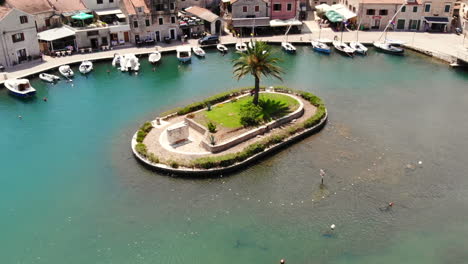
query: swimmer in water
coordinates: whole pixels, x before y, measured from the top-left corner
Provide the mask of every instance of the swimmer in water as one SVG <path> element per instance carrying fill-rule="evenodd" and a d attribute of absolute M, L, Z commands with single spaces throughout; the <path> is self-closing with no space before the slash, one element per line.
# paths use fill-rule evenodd
<path fill-rule="evenodd" d="M 49 101 L 48 100 L 47 97 L 44 97 L 43 100 L 45 102 Z"/>

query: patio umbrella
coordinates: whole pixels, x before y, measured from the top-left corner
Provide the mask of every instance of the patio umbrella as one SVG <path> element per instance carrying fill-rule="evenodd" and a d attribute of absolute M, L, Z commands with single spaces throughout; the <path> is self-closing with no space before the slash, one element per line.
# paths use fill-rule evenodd
<path fill-rule="evenodd" d="M 81 12 L 81 13 L 74 15 L 70 18 L 74 19 L 83 21 L 82 22 L 84 28 L 84 20 L 95 17 L 91 14 L 89 14 Z"/>
<path fill-rule="evenodd" d="M 330 10 L 326 12 L 325 15 L 329 20 L 329 21 L 334 23 L 339 22 L 340 22 L 344 21 L 344 17 L 335 11 L 334 10 Z"/>

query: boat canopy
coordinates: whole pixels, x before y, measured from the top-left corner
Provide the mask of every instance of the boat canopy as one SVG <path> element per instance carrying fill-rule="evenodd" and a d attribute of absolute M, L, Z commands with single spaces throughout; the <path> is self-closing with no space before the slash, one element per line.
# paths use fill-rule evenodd
<path fill-rule="evenodd" d="M 74 31 L 66 27 L 62 27 L 58 28 L 55 28 L 44 31 L 38 33 L 38 38 L 39 40 L 48 41 L 52 41 L 75 35 L 77 33 Z"/>
<path fill-rule="evenodd" d="M 337 12 L 339 14 L 343 16 L 345 20 L 347 20 L 356 17 L 356 14 L 343 5 L 341 4 L 336 4 L 331 6 L 331 10 L 333 10 Z"/>
<path fill-rule="evenodd" d="M 81 12 L 82 13 L 76 14 L 78 15 L 74 15 L 70 18 L 74 19 L 79 20 L 84 20 L 95 17 L 91 14 L 89 14 Z"/>
<path fill-rule="evenodd" d="M 96 10 L 95 13 L 100 16 L 109 15 L 115 15 L 122 14 L 122 11 L 118 8 L 110 8 L 106 9 Z"/>
<path fill-rule="evenodd" d="M 176 48 L 177 52 L 189 52 L 191 51 L 191 47 L 189 46 L 180 46 Z"/>
<path fill-rule="evenodd" d="M 344 21 L 344 17 L 335 11 L 334 10 L 330 10 L 326 12 L 325 15 L 328 19 L 331 22 L 335 23 Z"/>

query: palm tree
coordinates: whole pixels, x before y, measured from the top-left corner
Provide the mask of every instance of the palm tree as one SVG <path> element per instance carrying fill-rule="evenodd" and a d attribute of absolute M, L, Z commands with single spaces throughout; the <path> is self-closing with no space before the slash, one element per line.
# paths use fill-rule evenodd
<path fill-rule="evenodd" d="M 240 53 L 240 57 L 233 61 L 234 72 L 233 70 L 234 75 L 238 80 L 244 77 L 249 73 L 254 76 L 255 80 L 255 87 L 253 91 L 254 95 L 253 104 L 258 105 L 259 97 L 260 84 L 260 80 L 262 75 L 266 77 L 272 76 L 282 81 L 281 75 L 283 72 L 281 68 L 276 64 L 279 62 L 279 58 L 275 57 L 271 52 L 271 47 L 264 42 L 260 41 L 256 41 L 254 45 L 248 45 L 253 47 L 248 47 L 246 53 Z"/>

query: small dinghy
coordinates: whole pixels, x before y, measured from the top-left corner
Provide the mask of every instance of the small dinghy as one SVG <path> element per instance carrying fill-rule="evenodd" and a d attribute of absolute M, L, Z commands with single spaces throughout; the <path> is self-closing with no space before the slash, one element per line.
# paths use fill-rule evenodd
<path fill-rule="evenodd" d="M 341 53 L 351 57 L 355 56 L 354 55 L 355 50 L 351 48 L 345 43 L 338 41 L 333 41 L 333 45 L 337 51 L 338 50 Z"/>
<path fill-rule="evenodd" d="M 314 51 L 321 52 L 321 53 L 330 54 L 331 52 L 331 48 L 326 44 L 317 40 L 315 41 L 311 41 L 311 45 L 312 45 Z"/>
<path fill-rule="evenodd" d="M 74 76 L 74 72 L 71 69 L 69 65 L 63 65 L 59 67 L 59 71 L 64 77 L 69 78 L 73 77 Z"/>
<path fill-rule="evenodd" d="M 205 57 L 206 53 L 205 52 L 202 48 L 198 47 L 192 47 L 192 49 L 195 55 L 199 57 Z"/>
<path fill-rule="evenodd" d="M 90 61 L 83 61 L 79 67 L 79 71 L 83 74 L 86 74 L 92 71 L 93 69 L 93 63 Z"/>
<path fill-rule="evenodd" d="M 240 52 L 244 52 L 247 51 L 247 45 L 243 42 L 239 42 L 237 43 L 236 43 L 235 47 L 236 51 Z"/>
<path fill-rule="evenodd" d="M 368 50 L 369 49 L 362 44 L 362 43 L 355 41 L 351 42 L 350 42 L 349 46 L 357 52 L 355 53 L 363 54 L 361 55 L 366 55 Z"/>
<path fill-rule="evenodd" d="M 150 63 L 154 64 L 155 63 L 159 62 L 161 58 L 161 53 L 159 51 L 155 51 L 150 54 L 148 59 Z"/>
<path fill-rule="evenodd" d="M 221 44 L 217 44 L 216 48 L 218 48 L 216 49 L 222 53 L 227 53 L 228 51 L 228 49 L 225 45 Z"/>
<path fill-rule="evenodd" d="M 36 91 L 30 84 L 28 79 L 8 79 L 10 80 L 6 80 L 4 84 L 5 86 L 10 92 L 12 94 L 19 97 L 29 97 L 35 95 Z"/>
<path fill-rule="evenodd" d="M 386 42 L 374 42 L 373 44 L 375 48 L 379 51 L 391 54 L 397 55 L 401 55 L 404 53 L 404 49 L 392 43 Z"/>
<path fill-rule="evenodd" d="M 282 42 L 281 45 L 282 49 L 286 52 L 292 54 L 296 52 L 296 49 L 291 43 L 287 42 Z"/>
<path fill-rule="evenodd" d="M 176 48 L 177 58 L 180 62 L 187 62 L 191 61 L 191 48 L 188 46 L 180 46 Z"/>
<path fill-rule="evenodd" d="M 39 73 L 39 78 L 44 81 L 51 83 L 53 83 L 61 79 L 59 78 L 61 77 L 59 77 L 55 75 L 45 73 L 41 73 L 40 75 Z"/>
<path fill-rule="evenodd" d="M 115 67 L 119 65 L 120 65 L 120 61 L 122 58 L 122 56 L 120 54 L 116 53 L 115 52 L 114 57 L 112 62 L 112 66 Z"/>

